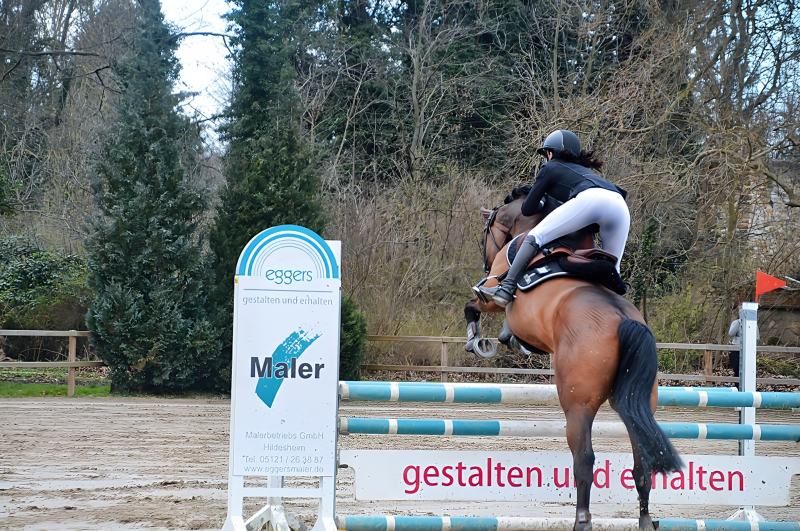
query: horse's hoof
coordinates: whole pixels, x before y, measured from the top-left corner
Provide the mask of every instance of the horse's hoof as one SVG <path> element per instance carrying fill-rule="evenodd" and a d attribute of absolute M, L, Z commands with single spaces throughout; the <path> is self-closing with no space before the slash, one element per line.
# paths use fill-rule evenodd
<path fill-rule="evenodd" d="M 475 338 L 478 340 L 473 344 L 473 348 L 472 352 L 481 357 L 486 359 L 493 358 L 497 352 L 497 348 L 495 343 L 491 339 L 485 338 Z"/>
<path fill-rule="evenodd" d="M 577 511 L 573 531 L 592 531 L 591 515 L 588 510 L 585 509 Z"/>
<path fill-rule="evenodd" d="M 591 531 L 592 529 L 592 524 L 591 519 L 590 521 L 582 523 L 576 523 L 573 528 L 573 531 Z"/>
<path fill-rule="evenodd" d="M 639 521 L 639 531 L 656 531 L 657 525 L 652 520 L 649 514 L 645 514 L 640 516 Z"/>

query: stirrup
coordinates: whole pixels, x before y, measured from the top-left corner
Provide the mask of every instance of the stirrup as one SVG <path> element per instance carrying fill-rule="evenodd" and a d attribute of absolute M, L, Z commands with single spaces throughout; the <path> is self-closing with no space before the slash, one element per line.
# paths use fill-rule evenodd
<path fill-rule="evenodd" d="M 510 291 L 504 284 L 494 287 L 486 287 L 482 286 L 479 288 L 482 293 L 491 297 L 494 303 L 504 309 L 515 297 L 514 292 Z"/>

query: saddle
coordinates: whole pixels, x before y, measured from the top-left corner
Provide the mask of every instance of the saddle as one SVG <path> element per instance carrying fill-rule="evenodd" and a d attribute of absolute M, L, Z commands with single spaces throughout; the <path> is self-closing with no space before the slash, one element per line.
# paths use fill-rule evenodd
<path fill-rule="evenodd" d="M 546 244 L 542 249 L 531 261 L 518 284 L 518 289 L 526 291 L 547 280 L 562 276 L 577 277 L 603 286 L 620 295 L 625 295 L 627 288 L 616 269 L 616 257 L 594 246 L 593 235 L 595 231 L 591 226 Z M 506 259 L 511 266 L 523 239 L 524 234 L 513 239 L 507 250 Z"/>

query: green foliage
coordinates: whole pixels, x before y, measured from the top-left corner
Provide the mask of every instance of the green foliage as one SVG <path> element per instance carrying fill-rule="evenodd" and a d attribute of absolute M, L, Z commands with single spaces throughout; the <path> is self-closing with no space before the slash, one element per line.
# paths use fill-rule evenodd
<path fill-rule="evenodd" d="M 343 296 L 341 306 L 340 366 L 339 373 L 340 380 L 360 380 L 360 368 L 365 356 L 367 341 L 367 320 L 366 316 L 350 296 Z"/>
<path fill-rule="evenodd" d="M 762 357 L 757 358 L 757 368 L 760 370 L 764 370 L 771 374 L 773 374 L 795 378 L 800 378 L 800 367 L 797 360 L 778 360 Z"/>
<path fill-rule="evenodd" d="M 89 241 L 89 284 L 97 294 L 86 321 L 94 333 L 93 344 L 96 354 L 111 367 L 111 378 L 117 390 L 163 392 L 210 386 L 217 376 L 221 362 L 218 334 L 207 314 L 206 296 L 203 290 L 206 266 L 202 258 L 199 224 L 207 206 L 204 195 L 192 187 L 190 180 L 195 172 L 199 140 L 189 120 L 175 110 L 182 97 L 172 93 L 180 69 L 175 53 L 177 41 L 164 21 L 158 0 L 140 1 L 135 34 L 135 53 L 126 57 L 115 67 L 122 93 L 117 106 L 118 117 L 107 134 L 95 166 L 96 175 L 92 185 L 95 203 L 103 216 L 92 223 L 94 231 Z"/>
<path fill-rule="evenodd" d="M 220 324 L 226 327 L 224 342 L 230 346 L 231 336 L 233 284 L 231 280 L 239 254 L 247 242 L 260 231 L 280 224 L 297 224 L 320 233 L 324 227 L 322 208 L 318 200 L 319 180 L 315 172 L 313 155 L 299 135 L 298 121 L 301 116 L 293 83 L 296 75 L 295 64 L 303 54 L 300 40 L 303 29 L 312 23 L 315 11 L 311 2 L 233 1 L 238 8 L 229 16 L 235 31 L 233 60 L 234 94 L 227 113 L 229 121 L 221 131 L 224 139 L 229 142 L 225 163 L 226 187 L 221 191 L 216 220 L 209 239 L 215 258 L 215 289 L 212 295 L 212 303 L 217 310 Z"/>
<path fill-rule="evenodd" d="M 90 302 L 91 294 L 86 284 L 87 267 L 84 258 L 44 251 L 28 239 L 17 237 L 0 240 L 0 328 L 11 329 L 84 329 L 84 316 Z M 22 350 L 24 342 L 10 342 Z M 7 355 L 12 353 L 7 345 Z"/>

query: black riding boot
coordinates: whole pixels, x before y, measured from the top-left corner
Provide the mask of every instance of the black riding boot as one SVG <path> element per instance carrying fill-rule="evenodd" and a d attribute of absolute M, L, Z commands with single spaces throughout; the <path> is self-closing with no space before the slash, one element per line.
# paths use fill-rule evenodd
<path fill-rule="evenodd" d="M 485 294 L 489 295 L 497 305 L 504 308 L 513 300 L 517 285 L 520 278 L 526 270 L 528 265 L 533 258 L 539 251 L 540 247 L 535 242 L 533 238 L 525 238 L 515 257 L 506 277 L 499 287 L 481 287 L 480 290 Z"/>

